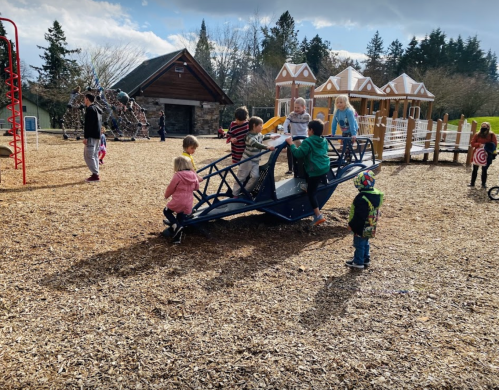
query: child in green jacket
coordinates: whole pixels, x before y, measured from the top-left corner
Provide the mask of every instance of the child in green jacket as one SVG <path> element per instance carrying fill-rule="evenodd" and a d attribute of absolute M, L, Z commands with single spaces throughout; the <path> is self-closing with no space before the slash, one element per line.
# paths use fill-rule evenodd
<path fill-rule="evenodd" d="M 304 159 L 304 165 L 307 176 L 306 180 L 307 184 L 299 187 L 306 191 L 315 215 L 313 219 L 312 225 L 316 226 L 326 221 L 320 211 L 316 195 L 319 184 L 327 184 L 327 174 L 330 169 L 330 160 L 328 154 L 328 145 L 326 140 L 320 136 L 322 136 L 324 126 L 322 121 L 318 120 L 313 120 L 308 123 L 308 136 L 298 148 L 293 144 L 292 137 L 286 139 L 293 156 L 299 159 Z"/>
<path fill-rule="evenodd" d="M 353 246 L 355 247 L 355 251 L 353 260 L 347 261 L 345 265 L 351 268 L 363 269 L 369 266 L 370 262 L 370 250 L 369 239 L 374 237 L 378 220 L 379 210 L 383 202 L 384 193 L 374 188 L 375 180 L 373 171 L 368 170 L 358 174 L 354 181 L 354 185 L 359 190 L 359 194 L 355 197 L 350 209 L 348 227 L 354 234 Z"/>

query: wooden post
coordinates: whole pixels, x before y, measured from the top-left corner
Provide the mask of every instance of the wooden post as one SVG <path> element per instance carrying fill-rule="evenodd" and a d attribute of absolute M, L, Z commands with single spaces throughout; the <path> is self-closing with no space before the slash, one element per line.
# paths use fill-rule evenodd
<path fill-rule="evenodd" d="M 290 114 L 294 109 L 294 102 L 297 96 L 296 95 L 296 85 L 294 80 L 292 81 L 291 90 L 291 96 L 290 105 L 289 110 L 290 108 Z"/>
<path fill-rule="evenodd" d="M 381 124 L 378 124 L 377 117 L 378 119 L 378 113 L 376 113 L 374 129 L 373 130 L 373 154 L 378 155 L 379 155 L 379 144 L 380 140 L 379 138 L 380 128 Z"/>
<path fill-rule="evenodd" d="M 470 138 L 468 147 L 468 151 L 467 155 L 466 164 L 468 166 L 472 165 L 471 164 L 473 153 L 473 148 L 471 145 L 471 141 L 474 136 L 476 133 L 477 125 L 477 121 L 472 121 Z"/>
<path fill-rule="evenodd" d="M 310 92 L 310 98 L 312 101 L 312 105 L 310 114 L 312 117 L 313 113 L 313 109 L 315 106 L 316 100 L 314 95 L 315 89 L 314 85 L 313 87 L 312 85 Z"/>
<path fill-rule="evenodd" d="M 459 145 L 461 138 L 462 129 L 464 122 L 464 115 L 461 115 L 461 118 L 459 122 L 456 136 L 455 147 L 456 152 L 454 152 L 453 160 L 454 164 L 458 162 L 459 154 L 457 151 L 459 149 Z"/>
<path fill-rule="evenodd" d="M 443 123 L 441 119 L 440 118 L 437 122 L 436 138 L 435 141 L 433 161 L 435 163 L 437 163 L 439 158 L 439 150 L 440 146 L 441 134 Z"/>
<path fill-rule="evenodd" d="M 402 119 L 406 119 L 407 117 L 408 105 L 408 101 L 407 97 L 404 101 L 402 117 Z"/>
<path fill-rule="evenodd" d="M 361 102 L 360 115 L 364 116 L 367 115 L 367 98 L 361 98 Z"/>
<path fill-rule="evenodd" d="M 384 144 L 386 129 L 386 118 L 383 119 L 379 129 L 379 139 L 377 154 L 379 160 L 382 160 L 383 156 Z"/>
<path fill-rule="evenodd" d="M 444 133 L 443 136 L 443 140 L 445 143 L 446 139 L 448 119 L 448 114 L 447 112 L 444 116 L 443 121 L 443 129 Z"/>
<path fill-rule="evenodd" d="M 433 101 L 431 101 L 428 103 L 427 112 L 427 120 L 430 120 L 431 118 L 432 111 L 433 105 Z"/>
<path fill-rule="evenodd" d="M 394 111 L 392 117 L 393 121 L 394 120 L 398 118 L 398 114 L 400 102 L 400 100 L 396 100 L 395 102 L 395 106 Z"/>
<path fill-rule="evenodd" d="M 275 117 L 280 116 L 279 107 L 280 90 L 280 86 L 276 85 L 276 91 L 275 106 L 275 110 L 274 115 Z"/>
<path fill-rule="evenodd" d="M 432 130 L 433 125 L 433 121 L 430 119 L 428 119 L 427 131 L 426 135 L 425 149 L 428 149 L 430 146 Z M 424 156 L 423 160 L 424 162 L 428 161 L 429 155 L 429 153 L 425 153 Z"/>
<path fill-rule="evenodd" d="M 408 123 L 406 137 L 406 142 L 404 158 L 404 163 L 408 164 L 409 163 L 410 163 L 411 154 L 410 154 L 412 146 L 412 140 L 413 132 L 415 128 L 415 121 L 413 117 L 412 116 L 408 118 Z"/>
<path fill-rule="evenodd" d="M 331 113 L 331 109 L 333 105 L 332 101 L 333 99 L 334 98 L 330 97 L 328 99 L 328 113 Z"/>

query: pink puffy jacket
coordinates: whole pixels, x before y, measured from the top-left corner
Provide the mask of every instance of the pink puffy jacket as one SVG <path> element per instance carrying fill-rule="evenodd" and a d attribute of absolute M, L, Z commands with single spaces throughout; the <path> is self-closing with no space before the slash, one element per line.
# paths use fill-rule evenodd
<path fill-rule="evenodd" d="M 193 170 L 184 170 L 175 173 L 165 192 L 165 199 L 168 199 L 171 195 L 172 199 L 166 206 L 171 210 L 178 213 L 181 212 L 189 215 L 192 211 L 193 203 L 193 191 L 199 190 L 199 183 L 197 175 Z"/>

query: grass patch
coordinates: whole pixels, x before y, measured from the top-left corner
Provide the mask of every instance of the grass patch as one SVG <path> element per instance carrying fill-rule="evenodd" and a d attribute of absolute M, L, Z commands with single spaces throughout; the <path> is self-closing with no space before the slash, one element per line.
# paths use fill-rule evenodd
<path fill-rule="evenodd" d="M 470 123 L 474 120 L 478 122 L 478 128 L 482 122 L 489 122 L 491 126 L 492 131 L 497 134 L 499 134 L 499 117 L 474 117 L 470 118 L 466 118 L 469 124 Z M 449 124 L 456 125 L 456 127 L 459 123 L 459 119 L 455 119 L 448 122 Z"/>

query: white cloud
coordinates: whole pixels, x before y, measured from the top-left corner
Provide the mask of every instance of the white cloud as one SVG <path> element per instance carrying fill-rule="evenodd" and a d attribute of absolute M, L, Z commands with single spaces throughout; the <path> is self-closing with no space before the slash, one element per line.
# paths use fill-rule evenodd
<path fill-rule="evenodd" d="M 360 63 L 366 59 L 368 59 L 366 55 L 362 53 L 351 52 L 344 50 L 332 50 L 332 52 L 337 54 L 339 58 L 343 59 L 350 58 L 353 60 L 356 60 Z"/>
<path fill-rule="evenodd" d="M 29 5 L 25 3 L 6 2 L 2 4 L 2 16 L 7 18 L 11 15 L 18 28 L 20 56 L 26 63 L 39 66 L 41 62 L 39 55 L 43 53 L 36 45 L 45 47 L 47 43 L 43 37 L 56 19 L 60 23 L 65 34 L 69 49 L 80 48 L 85 49 L 91 46 L 126 42 L 143 48 L 149 57 L 157 56 L 183 48 L 180 39 L 174 35 L 170 35 L 165 39 L 160 37 L 151 31 L 140 31 L 140 27 L 120 4 L 113 4 L 105 1 L 85 0 L 65 0 L 63 9 L 59 0 L 30 0 Z M 4 23 L 9 38 L 14 37 L 13 31 L 8 23 Z"/>
<path fill-rule="evenodd" d="M 141 6 L 142 5 L 143 6 L 147 6 L 148 5 L 148 1 L 146 0 L 142 0 Z"/>

